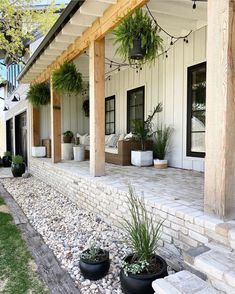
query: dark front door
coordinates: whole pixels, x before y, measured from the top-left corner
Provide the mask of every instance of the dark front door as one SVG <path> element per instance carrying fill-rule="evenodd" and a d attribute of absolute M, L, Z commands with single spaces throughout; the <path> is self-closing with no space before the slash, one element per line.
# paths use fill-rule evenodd
<path fill-rule="evenodd" d="M 12 118 L 6 121 L 6 136 L 7 142 L 6 142 L 7 147 L 7 151 L 10 151 L 12 153 L 14 152 L 13 147 L 13 120 Z"/>
<path fill-rule="evenodd" d="M 16 154 L 19 155 L 23 156 L 24 159 L 26 164 L 27 164 L 27 113 L 25 112 L 15 117 L 15 130 L 16 150 Z"/>

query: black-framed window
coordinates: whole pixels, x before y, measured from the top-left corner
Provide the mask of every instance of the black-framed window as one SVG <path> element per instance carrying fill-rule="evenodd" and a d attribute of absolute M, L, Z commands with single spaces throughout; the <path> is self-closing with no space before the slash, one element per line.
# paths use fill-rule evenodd
<path fill-rule="evenodd" d="M 206 110 L 206 62 L 204 62 L 188 68 L 188 87 L 187 96 L 188 100 L 187 107 L 187 156 L 201 157 L 205 157 L 205 132 Z"/>
<path fill-rule="evenodd" d="M 11 94 L 15 89 L 18 85 L 17 77 L 20 71 L 20 65 L 15 63 L 11 63 L 13 64 L 8 65 L 7 70 L 8 89 L 8 94 Z"/>
<path fill-rule="evenodd" d="M 107 97 L 105 100 L 105 133 L 106 135 L 115 134 L 115 95 L 113 96 Z"/>
<path fill-rule="evenodd" d="M 136 119 L 144 120 L 144 108 L 145 92 L 145 88 L 143 85 L 142 87 L 136 88 L 128 91 L 127 94 L 127 130 L 128 134 L 131 130 L 132 132 L 132 122 L 135 118 Z"/>

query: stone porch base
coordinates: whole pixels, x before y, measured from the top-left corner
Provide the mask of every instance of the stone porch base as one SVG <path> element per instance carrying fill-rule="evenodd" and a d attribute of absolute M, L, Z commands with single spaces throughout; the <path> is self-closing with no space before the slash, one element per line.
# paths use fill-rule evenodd
<path fill-rule="evenodd" d="M 235 247 L 235 220 L 225 223 L 221 220 L 205 214 L 199 206 L 196 208 L 190 207 L 185 199 L 181 201 L 182 199 L 165 195 L 160 195 L 148 197 L 149 193 L 146 198 L 146 204 L 148 211 L 152 214 L 155 221 L 164 220 L 162 234 L 159 249 L 160 254 L 164 256 L 168 262 L 175 270 L 179 270 L 189 268 L 190 264 L 183 256 L 186 251 L 206 245 L 210 250 L 217 246 L 230 253 Z M 67 196 L 79 206 L 96 214 L 106 221 L 116 226 L 120 225 L 121 217 L 128 214 L 127 203 L 127 197 L 128 189 L 125 182 L 125 189 L 123 189 L 123 183 L 117 183 L 117 178 L 125 179 L 118 175 L 119 170 L 112 166 L 107 168 L 112 168 L 113 176 L 107 173 L 107 176 L 96 178 L 89 176 L 89 171 L 87 163 L 83 163 L 74 170 L 74 166 L 67 163 L 52 164 L 49 160 L 32 159 L 30 168 L 31 173 L 56 189 L 63 194 Z M 132 167 L 134 172 L 138 171 L 139 179 L 147 173 L 146 168 L 136 168 Z M 191 266 L 190 271 L 194 268 L 196 273 L 205 278 L 207 272 Z M 174 182 L 174 171 L 169 170 L 170 180 Z M 162 180 L 167 186 L 167 173 L 166 171 Z M 144 192 L 145 192 L 145 186 L 141 185 Z M 148 181 L 145 184 L 148 190 Z M 180 174 L 180 169 L 175 171 Z M 148 171 L 152 177 L 151 170 Z M 186 171 L 181 171 L 182 175 Z M 183 186 L 184 192 L 187 191 Z M 191 195 L 187 196 L 190 200 Z M 190 187 L 187 192 L 190 193 Z M 126 182 L 129 180 L 127 176 Z M 150 181 L 154 179 L 150 178 Z"/>

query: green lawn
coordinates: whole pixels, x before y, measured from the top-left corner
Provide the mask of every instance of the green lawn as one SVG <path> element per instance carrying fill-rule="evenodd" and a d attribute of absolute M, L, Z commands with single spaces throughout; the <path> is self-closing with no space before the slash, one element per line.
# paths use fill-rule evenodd
<path fill-rule="evenodd" d="M 40 294 L 48 293 L 45 289 L 45 287 L 38 277 L 35 271 L 32 266 L 33 262 L 29 252 L 24 241 L 21 237 L 21 234 L 17 227 L 12 223 L 12 218 L 10 214 L 6 213 L 0 211 L 0 293 L 5 294 L 27 294 L 31 293 Z M 0 197 L 0 205 L 4 205 L 4 200 Z"/>

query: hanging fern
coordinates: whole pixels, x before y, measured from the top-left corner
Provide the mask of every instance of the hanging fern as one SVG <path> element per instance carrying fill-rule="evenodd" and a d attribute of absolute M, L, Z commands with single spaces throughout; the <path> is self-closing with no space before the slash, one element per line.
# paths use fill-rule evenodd
<path fill-rule="evenodd" d="M 129 63 L 136 63 L 136 60 L 132 61 L 129 55 L 130 49 L 132 49 L 134 45 L 133 43 L 135 39 L 140 40 L 141 42 L 141 46 L 146 52 L 146 53 L 143 59 L 138 61 L 140 63 L 144 63 L 148 61 L 154 61 L 158 53 L 162 51 L 162 43 L 163 41 L 159 34 L 161 29 L 156 25 L 147 12 L 145 12 L 141 9 L 137 9 L 135 12 L 123 20 L 117 28 L 113 31 L 115 38 L 114 45 L 118 45 L 116 52 L 125 61 L 129 60 Z"/>
<path fill-rule="evenodd" d="M 45 83 L 42 83 L 31 85 L 27 94 L 27 98 L 32 105 L 36 107 L 40 106 L 41 105 L 46 105 L 50 103 L 50 87 L 48 83 L 44 82 Z"/>
<path fill-rule="evenodd" d="M 54 70 L 53 77 L 52 77 L 54 89 L 59 92 L 67 93 L 71 94 L 72 93 L 78 93 L 82 91 L 82 87 L 83 83 L 82 79 L 82 75 L 76 68 L 75 64 L 66 62 L 60 66 L 60 68 L 55 71 Z"/>

